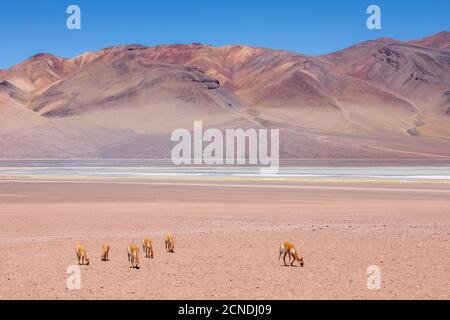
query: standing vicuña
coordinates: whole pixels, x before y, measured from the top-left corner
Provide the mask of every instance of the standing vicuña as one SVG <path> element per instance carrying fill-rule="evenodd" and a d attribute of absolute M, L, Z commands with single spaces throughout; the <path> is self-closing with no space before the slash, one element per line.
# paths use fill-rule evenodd
<path fill-rule="evenodd" d="M 286 241 L 280 245 L 278 263 L 280 259 L 283 254 L 283 257 L 284 265 L 287 266 L 286 261 L 285 259 L 287 254 L 289 257 L 289 262 L 292 267 L 295 261 L 298 261 L 303 268 L 304 263 L 303 261 L 303 257 L 299 256 L 294 244 Z M 292 257 L 292 261 L 291 263 L 291 259 Z"/>
<path fill-rule="evenodd" d="M 147 238 L 146 237 L 143 241 L 143 249 L 146 258 L 153 258 L 154 254 L 152 244 L 152 240 Z"/>
<path fill-rule="evenodd" d="M 83 245 L 78 244 L 77 246 L 76 244 L 76 253 L 79 266 L 80 265 L 89 265 L 89 258 L 88 258 L 85 246 Z"/>
<path fill-rule="evenodd" d="M 175 243 L 175 239 L 173 235 L 169 234 L 170 235 L 167 235 L 165 239 L 165 243 L 166 251 L 172 253 L 174 253 Z"/>

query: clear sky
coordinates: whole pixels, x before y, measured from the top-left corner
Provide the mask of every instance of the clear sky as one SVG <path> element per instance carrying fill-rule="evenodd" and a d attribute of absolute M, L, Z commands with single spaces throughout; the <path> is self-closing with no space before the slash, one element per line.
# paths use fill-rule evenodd
<path fill-rule="evenodd" d="M 358 42 L 381 37 L 390 37 L 402 40 L 416 39 L 442 31 L 450 31 L 450 0 L 295 0 L 108 0 L 0 0 L 0 28 L 1 32 L 0 69 L 9 67 L 37 53 L 46 52 L 65 57 L 72 57 L 86 51 L 92 51 L 113 45 L 137 43 L 147 45 L 200 42 L 214 45 L 243 44 L 289 50 L 314 55 L 327 53 L 347 47 Z M 382 11 L 382 30 L 368 30 L 366 26 L 366 10 L 369 4 L 378 4 Z M 82 29 L 69 31 L 66 26 L 66 8 L 73 3 L 81 7 Z"/>

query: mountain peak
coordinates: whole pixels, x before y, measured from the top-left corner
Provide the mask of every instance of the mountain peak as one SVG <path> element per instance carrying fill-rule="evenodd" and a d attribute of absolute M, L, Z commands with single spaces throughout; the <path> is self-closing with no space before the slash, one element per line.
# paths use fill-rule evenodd
<path fill-rule="evenodd" d="M 48 58 L 58 58 L 52 54 L 48 53 L 39 53 L 37 54 L 36 54 L 30 57 L 28 60 L 38 60 Z"/>

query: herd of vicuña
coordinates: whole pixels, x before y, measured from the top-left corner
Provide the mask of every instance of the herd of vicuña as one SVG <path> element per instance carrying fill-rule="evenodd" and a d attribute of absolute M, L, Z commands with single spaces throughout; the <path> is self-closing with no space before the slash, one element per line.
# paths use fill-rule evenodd
<path fill-rule="evenodd" d="M 131 243 L 127 249 L 128 260 L 131 268 L 139 269 L 139 248 L 137 244 Z M 77 260 L 79 265 L 89 265 L 90 261 L 87 255 L 87 251 L 85 246 L 81 244 L 77 244 L 75 250 L 76 248 L 76 252 Z M 144 252 L 145 258 L 152 258 L 153 260 L 154 255 L 153 244 L 152 240 L 148 238 L 144 238 L 142 247 Z M 165 243 L 166 251 L 170 253 L 175 253 L 175 239 L 173 235 L 169 234 L 165 239 Z M 109 261 L 109 257 L 110 247 L 108 244 L 103 244 L 101 250 L 101 261 Z"/>
<path fill-rule="evenodd" d="M 280 244 L 278 261 L 278 263 L 283 256 L 284 266 L 294 266 L 294 262 L 299 262 L 300 267 L 304 266 L 303 258 L 292 243 L 286 241 Z M 132 242 L 127 249 L 128 260 L 130 268 L 140 269 L 139 250 L 139 246 Z M 79 265 L 89 265 L 90 261 L 87 255 L 87 251 L 85 245 L 78 244 L 76 247 L 76 254 Z M 153 241 L 148 238 L 144 238 L 142 246 L 145 258 L 154 258 Z M 175 238 L 171 233 L 165 237 L 165 249 L 167 253 L 175 253 Z M 104 244 L 101 249 L 101 261 L 109 261 L 110 245 Z M 286 264 L 286 257 L 290 260 Z"/>

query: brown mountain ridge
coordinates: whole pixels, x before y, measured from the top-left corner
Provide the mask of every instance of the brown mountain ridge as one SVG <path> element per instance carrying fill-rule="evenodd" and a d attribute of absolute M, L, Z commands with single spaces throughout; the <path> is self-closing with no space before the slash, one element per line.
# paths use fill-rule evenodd
<path fill-rule="evenodd" d="M 286 51 L 237 45 L 220 47 L 198 44 L 148 47 L 140 45 L 115 46 L 69 59 L 58 58 L 50 54 L 39 54 L 11 68 L 0 72 L 0 158 L 167 158 L 170 154 L 170 132 L 179 127 L 192 128 L 193 120 L 202 120 L 206 127 L 228 128 L 268 127 L 281 129 L 281 158 L 354 158 L 450 158 L 450 32 L 442 32 L 436 35 L 416 41 L 399 41 L 387 38 L 362 43 L 341 51 L 318 57 L 308 56 Z"/>

